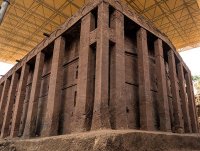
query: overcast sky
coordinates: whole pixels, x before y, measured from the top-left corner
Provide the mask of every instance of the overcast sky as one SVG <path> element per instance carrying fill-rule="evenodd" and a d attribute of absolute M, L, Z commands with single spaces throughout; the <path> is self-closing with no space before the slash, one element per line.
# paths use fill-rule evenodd
<path fill-rule="evenodd" d="M 0 63 L 0 75 L 3 75 L 9 71 L 13 66 L 13 64 L 9 64 L 1 62 Z"/>
<path fill-rule="evenodd" d="M 190 69 L 192 73 L 192 75 L 200 75 L 200 46 L 199 48 L 195 48 L 187 51 L 181 52 L 180 54 L 187 65 Z M 8 71 L 14 66 L 12 64 L 8 64 L 6 63 L 0 62 L 0 75 L 4 75 Z"/>
<path fill-rule="evenodd" d="M 180 54 L 184 61 L 187 65 L 191 71 L 192 73 L 192 75 L 199 75 L 200 77 L 200 47 L 199 47 L 197 48 L 196 48 L 186 51 L 180 53 Z"/>

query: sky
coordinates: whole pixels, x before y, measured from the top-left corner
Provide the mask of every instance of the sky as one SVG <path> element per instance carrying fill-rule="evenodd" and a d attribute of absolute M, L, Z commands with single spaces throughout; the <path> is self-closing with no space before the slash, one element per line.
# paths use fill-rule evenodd
<path fill-rule="evenodd" d="M 199 75 L 200 77 L 200 47 L 199 47 L 197 48 L 196 48 L 182 52 L 180 54 L 184 61 L 187 65 L 191 71 L 191 72 L 193 76 L 195 75 Z M 3 75 L 9 71 L 13 66 L 12 64 L 8 64 L 6 63 L 0 62 L 0 75 Z"/>
<path fill-rule="evenodd" d="M 7 73 L 14 65 L 13 64 L 3 63 L 5 62 L 0 62 L 0 79 L 1 77 L 1 76 Z"/>
<path fill-rule="evenodd" d="M 184 61 L 191 71 L 191 72 L 193 76 L 195 75 L 199 75 L 200 77 L 200 47 L 199 47 L 197 48 L 196 48 L 189 50 L 181 52 L 180 54 Z"/>

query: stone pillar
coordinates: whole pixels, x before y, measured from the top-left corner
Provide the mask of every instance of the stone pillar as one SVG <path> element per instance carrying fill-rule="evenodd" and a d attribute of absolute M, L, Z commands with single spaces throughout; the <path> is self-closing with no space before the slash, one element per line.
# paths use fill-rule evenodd
<path fill-rule="evenodd" d="M 161 39 L 157 39 L 154 43 L 155 53 L 156 71 L 157 76 L 158 94 L 157 96 L 158 100 L 158 108 L 160 124 L 160 130 L 163 131 L 171 131 L 171 126 L 169 110 L 168 98 L 167 89 L 165 66 L 164 61 L 163 52 L 163 48 L 162 41 Z"/>
<path fill-rule="evenodd" d="M 3 84 L 0 84 L 0 100 L 2 95 L 3 89 Z"/>
<path fill-rule="evenodd" d="M 186 84 L 186 88 L 188 99 L 189 113 L 191 122 L 192 132 L 194 133 L 198 132 L 198 127 L 197 120 L 195 112 L 195 105 L 194 107 L 195 101 L 193 95 L 192 80 L 190 74 L 191 73 L 186 73 L 185 76 Z"/>
<path fill-rule="evenodd" d="M 179 92 L 177 78 L 176 69 L 176 65 L 175 60 L 174 53 L 171 49 L 168 53 L 169 72 L 170 76 L 171 85 L 173 101 L 171 102 L 173 102 L 173 106 L 174 120 L 175 131 L 179 133 L 183 133 L 184 130 L 182 129 L 184 128 L 183 125 L 182 112 L 180 102 Z"/>
<path fill-rule="evenodd" d="M 20 75 L 16 72 L 14 72 L 12 76 L 11 84 L 10 87 L 8 95 L 7 103 L 6 105 L 5 114 L 2 127 L 1 132 L 1 138 L 8 136 L 9 136 L 9 132 L 10 134 L 9 129 L 10 121 L 12 117 L 12 112 L 13 106 L 15 102 L 15 98 L 16 98 L 15 96 L 18 82 L 19 76 Z"/>
<path fill-rule="evenodd" d="M 178 76 L 179 80 L 180 94 L 181 99 L 182 103 L 183 118 L 184 122 L 184 129 L 186 133 L 189 132 L 191 132 L 191 125 L 189 113 L 188 106 L 188 102 L 186 92 L 185 81 L 183 67 L 182 63 L 178 63 Z"/>
<path fill-rule="evenodd" d="M 114 13 L 110 20 L 111 28 L 113 28 L 115 33 L 115 40 L 116 38 L 114 49 L 110 50 L 110 70 L 110 97 L 110 107 L 111 119 L 110 117 L 111 123 L 114 123 L 111 128 L 120 129 L 127 129 L 128 127 L 127 115 L 126 111 L 125 90 L 125 61 L 124 40 L 124 15 L 116 9 Z"/>
<path fill-rule="evenodd" d="M 108 33 L 109 27 L 109 8 L 107 3 L 102 2 L 98 7 L 98 11 L 97 32 L 97 38 L 96 59 L 96 65 L 95 92 L 95 97 L 93 114 L 92 125 L 92 129 L 110 128 L 109 111 L 108 107 L 109 93 L 109 31 Z"/>
<path fill-rule="evenodd" d="M 154 130 L 152 112 L 152 104 L 150 88 L 150 84 L 149 65 L 148 49 L 147 40 L 147 33 L 145 29 L 142 28 L 141 27 L 137 33 L 137 45 L 138 63 L 138 68 L 139 86 L 139 97 L 140 115 L 140 128 L 143 130 Z"/>
<path fill-rule="evenodd" d="M 92 87 L 94 82 L 94 78 L 92 73 L 94 69 L 92 67 L 92 53 L 97 53 L 95 52 L 90 52 L 92 51 L 90 47 L 90 31 L 95 28 L 95 20 L 92 15 L 93 14 L 89 13 L 82 19 L 81 24 L 80 44 L 79 59 L 79 66 L 78 75 L 79 75 L 77 83 L 77 100 L 75 108 L 75 116 L 72 129 L 77 132 L 80 131 L 85 131 L 90 129 L 91 116 L 93 107 L 94 96 L 93 95 L 95 94 L 92 93 L 94 88 Z"/>
<path fill-rule="evenodd" d="M 29 103 L 27 115 L 27 119 L 26 122 L 23 136 L 26 137 L 28 137 L 35 136 L 36 122 L 38 106 L 38 99 L 40 91 L 41 83 L 41 78 L 43 69 L 44 61 L 44 57 L 45 55 L 41 52 L 39 52 L 36 57 L 36 59 L 34 73 L 33 77 L 31 90 Z"/>
<path fill-rule="evenodd" d="M 6 114 L 4 114 L 7 101 L 8 93 L 10 85 L 10 79 L 6 79 L 4 83 L 4 85 L 1 98 L 0 103 L 0 130 L 1 130 L 3 122 L 3 120 L 5 116 L 4 115 Z"/>
<path fill-rule="evenodd" d="M 55 40 L 54 45 L 53 55 L 51 69 L 50 79 L 49 83 L 49 87 L 47 103 L 47 109 L 44 121 L 44 127 L 42 131 L 42 135 L 44 136 L 48 136 L 57 135 L 58 129 L 59 115 L 60 111 L 61 99 L 61 94 L 63 71 L 63 59 L 65 48 L 65 38 L 61 36 Z"/>
<path fill-rule="evenodd" d="M 17 137 L 18 135 L 20 124 L 21 117 L 23 108 L 23 104 L 25 97 L 26 89 L 26 85 L 28 77 L 29 70 L 30 66 L 27 64 L 25 64 L 22 68 L 19 84 L 18 88 L 18 92 L 17 92 L 14 111 L 12 121 L 11 131 L 10 136 L 13 137 Z"/>
<path fill-rule="evenodd" d="M 190 71 L 189 70 L 190 83 L 191 83 L 192 93 L 193 99 L 193 103 L 195 114 L 196 120 L 197 132 L 199 132 L 199 125 L 198 118 L 197 107 L 195 99 L 194 90 L 193 82 L 192 79 L 192 75 Z"/>
<path fill-rule="evenodd" d="M 1 105 L 1 97 L 2 99 L 4 85 L 2 83 L 0 86 L 0 107 Z M 1 115 L 0 118 L 1 119 L 2 119 Z M 4 81 L 4 83 L 5 83 L 5 82 Z M 1 110 L 1 107 L 0 109 Z M 1 114 L 1 111 L 0 112 Z M 0 121 L 1 121 L 1 120 L 0 119 Z M 0 126 L 0 128 L 1 128 L 1 127 Z"/>

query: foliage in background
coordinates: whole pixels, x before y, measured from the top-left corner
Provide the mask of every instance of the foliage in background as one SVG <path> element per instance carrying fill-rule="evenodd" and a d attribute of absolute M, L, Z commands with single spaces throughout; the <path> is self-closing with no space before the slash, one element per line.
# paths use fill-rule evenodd
<path fill-rule="evenodd" d="M 194 90 L 195 95 L 200 95 L 200 76 L 193 76 L 192 78 L 193 82 Z M 199 101 L 199 103 L 200 103 L 200 102 Z"/>
<path fill-rule="evenodd" d="M 193 82 L 200 81 L 200 76 L 199 75 L 197 76 L 192 76 L 192 80 L 195 81 Z"/>

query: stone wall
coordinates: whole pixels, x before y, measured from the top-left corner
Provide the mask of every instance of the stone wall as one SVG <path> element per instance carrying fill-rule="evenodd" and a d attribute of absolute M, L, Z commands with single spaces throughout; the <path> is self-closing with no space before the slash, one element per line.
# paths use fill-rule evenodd
<path fill-rule="evenodd" d="M 127 7 L 122 5 L 119 1 L 106 0 L 92 1 L 53 33 L 26 56 L 0 80 L 0 121 L 1 137 L 39 137 L 66 134 L 85 131 L 104 129 L 138 129 L 150 131 L 159 131 L 183 133 L 198 133 L 198 125 L 191 77 L 191 73 L 167 38 L 153 27 L 149 25 L 134 12 L 130 11 Z"/>

